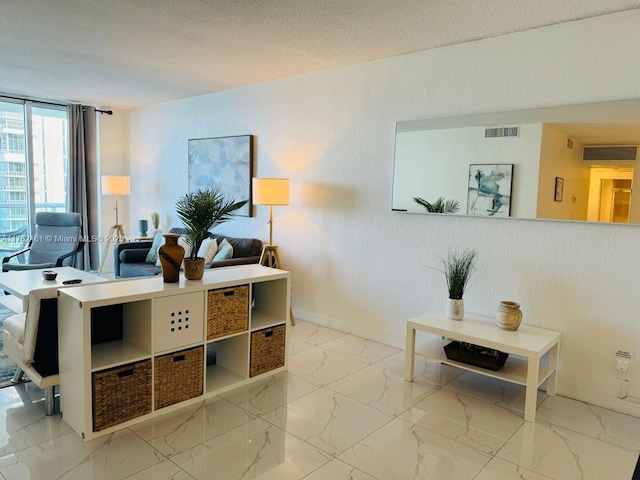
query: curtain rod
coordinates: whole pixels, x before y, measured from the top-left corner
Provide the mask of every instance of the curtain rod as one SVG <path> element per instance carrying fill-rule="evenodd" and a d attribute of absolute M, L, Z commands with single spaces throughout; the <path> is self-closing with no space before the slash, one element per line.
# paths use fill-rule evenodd
<path fill-rule="evenodd" d="M 18 97 L 8 95 L 0 94 L 0 98 L 5 98 L 14 100 L 27 101 L 41 104 L 66 107 L 68 104 L 34 99 L 30 98 Z M 102 114 L 112 115 L 114 111 L 110 110 L 104 110 L 96 109 L 95 111 Z"/>
<path fill-rule="evenodd" d="M 49 105 L 60 106 L 66 106 L 66 104 L 62 103 L 58 103 L 49 101 L 39 100 L 30 98 L 16 97 L 8 95 L 0 94 L 0 98 L 5 98 L 15 100 L 26 101 Z"/>

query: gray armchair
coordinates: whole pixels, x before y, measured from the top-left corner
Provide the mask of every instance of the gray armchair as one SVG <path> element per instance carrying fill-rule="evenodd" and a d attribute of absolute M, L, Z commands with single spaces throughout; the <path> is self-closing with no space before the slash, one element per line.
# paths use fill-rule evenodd
<path fill-rule="evenodd" d="M 80 214 L 76 213 L 50 212 L 38 212 L 35 219 L 36 223 L 35 234 L 30 244 L 26 249 L 15 252 L 3 258 L 2 263 L 2 271 L 38 269 L 75 265 L 75 256 L 83 250 L 84 242 L 80 241 L 82 224 Z M 26 264 L 14 263 L 9 263 L 12 258 L 21 256 L 28 252 L 28 258 Z"/>

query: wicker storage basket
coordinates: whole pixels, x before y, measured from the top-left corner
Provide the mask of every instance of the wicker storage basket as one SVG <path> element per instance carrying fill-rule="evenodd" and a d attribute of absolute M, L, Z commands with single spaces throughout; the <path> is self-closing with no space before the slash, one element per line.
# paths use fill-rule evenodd
<path fill-rule="evenodd" d="M 208 291 L 207 314 L 207 339 L 209 340 L 231 334 L 242 332 L 248 330 L 249 298 L 249 289 L 248 285 L 212 290 Z"/>
<path fill-rule="evenodd" d="M 93 430 L 98 431 L 151 412 L 151 359 L 92 373 L 93 403 Z"/>
<path fill-rule="evenodd" d="M 184 350 L 160 356 L 154 358 L 154 402 L 156 410 L 203 394 L 204 346 L 199 346 L 194 348 Z"/>
<path fill-rule="evenodd" d="M 285 337 L 286 325 L 283 325 L 256 331 L 251 334 L 250 373 L 250 378 L 280 367 L 284 366 L 285 360 Z"/>
<path fill-rule="evenodd" d="M 447 358 L 453 360 L 491 370 L 495 371 L 499 370 L 504 366 L 509 354 L 499 351 L 463 342 L 453 341 L 443 347 Z"/>

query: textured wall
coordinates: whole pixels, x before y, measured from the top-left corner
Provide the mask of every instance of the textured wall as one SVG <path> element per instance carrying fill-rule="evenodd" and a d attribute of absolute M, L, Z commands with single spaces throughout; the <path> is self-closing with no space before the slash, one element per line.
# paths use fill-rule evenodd
<path fill-rule="evenodd" d="M 155 209 L 162 213 L 164 227 L 175 225 L 174 203 L 187 189 L 187 139 L 244 134 L 256 135 L 257 176 L 290 176 L 292 184 L 291 206 L 275 208 L 274 241 L 280 245 L 284 264 L 293 274 L 295 314 L 304 318 L 403 346 L 405 320 L 424 311 L 443 308 L 446 295 L 444 278 L 431 268 L 450 246 L 473 247 L 479 251 L 479 268 L 465 298 L 467 311 L 491 315 L 500 299 L 521 302 L 525 323 L 563 332 L 559 393 L 640 415 L 640 405 L 615 399 L 620 385 L 612 378 L 614 349 L 634 349 L 640 337 L 637 279 L 640 268 L 639 227 L 527 220 L 445 217 L 394 213 L 390 212 L 395 122 L 399 120 L 529 108 L 640 97 L 640 62 L 633 62 L 640 39 L 640 13 L 635 11 L 570 23 L 318 73 L 289 78 L 212 95 L 155 105 L 130 113 L 130 151 L 132 183 L 130 219 L 140 218 Z M 258 206 L 256 218 L 241 218 L 217 229 L 233 235 L 267 237 L 268 208 Z M 640 361 L 632 365 L 633 388 L 639 397 Z"/>

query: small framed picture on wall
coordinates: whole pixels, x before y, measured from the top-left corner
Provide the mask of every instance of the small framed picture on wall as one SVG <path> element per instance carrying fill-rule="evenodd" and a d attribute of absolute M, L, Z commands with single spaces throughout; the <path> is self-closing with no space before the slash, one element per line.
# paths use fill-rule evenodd
<path fill-rule="evenodd" d="M 562 202 L 563 201 L 563 197 L 564 179 L 560 177 L 556 177 L 555 180 L 555 194 L 554 201 L 558 202 Z"/>

